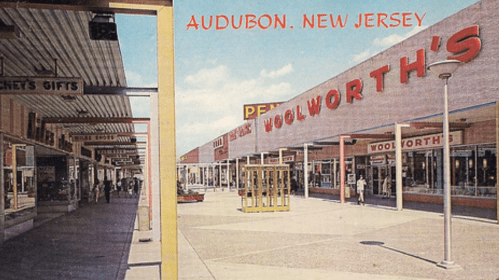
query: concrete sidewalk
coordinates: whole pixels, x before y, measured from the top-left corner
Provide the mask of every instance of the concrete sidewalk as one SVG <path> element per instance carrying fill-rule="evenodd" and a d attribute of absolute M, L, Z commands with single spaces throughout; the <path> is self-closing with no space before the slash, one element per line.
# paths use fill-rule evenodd
<path fill-rule="evenodd" d="M 35 223 L 37 227 L 23 234 L 8 240 L 0 247 L 0 279 L 48 279 L 52 280 L 83 279 L 123 279 L 127 269 L 127 264 L 137 207 L 137 198 L 117 198 L 113 197 L 110 204 L 103 199 L 97 204 L 91 203 L 87 204 L 73 212 L 50 218 L 42 214 Z"/>
<path fill-rule="evenodd" d="M 179 279 L 349 279 L 499 279 L 499 227 L 494 220 L 477 217 L 455 216 L 453 220 L 453 260 L 463 268 L 456 271 L 447 271 L 435 265 L 444 259 L 442 214 L 411 210 L 395 211 L 393 207 L 374 205 L 359 206 L 353 203 L 342 204 L 334 200 L 319 198 L 304 199 L 298 196 L 291 196 L 291 211 L 274 213 L 241 213 L 241 198 L 234 192 L 207 192 L 204 203 L 184 203 L 178 205 L 179 251 Z"/>

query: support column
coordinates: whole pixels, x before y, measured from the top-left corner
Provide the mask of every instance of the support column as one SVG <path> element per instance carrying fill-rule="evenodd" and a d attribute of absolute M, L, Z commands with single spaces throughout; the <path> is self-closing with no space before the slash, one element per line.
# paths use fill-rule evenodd
<path fill-rule="evenodd" d="M 4 170 L 4 157 L 5 156 L 0 156 L 0 245 L 3 244 L 5 237 L 5 188 L 4 183 L 5 185 Z M 3 155 L 4 144 L 3 133 L 0 133 L 0 150 L 2 155 Z"/>
<path fill-rule="evenodd" d="M 226 174 L 227 182 L 227 186 L 229 190 L 231 189 L 230 186 L 230 176 L 229 178 L 230 172 L 230 161 L 231 160 L 227 159 L 227 167 Z"/>
<path fill-rule="evenodd" d="M 221 161 L 218 163 L 219 167 L 219 177 L 218 184 L 219 182 L 219 187 L 222 188 L 222 163 Z"/>
<path fill-rule="evenodd" d="M 496 103 L 496 180 L 497 180 L 496 185 L 496 189 L 497 209 L 497 220 L 499 224 L 499 176 L 498 178 L 499 172 L 499 157 L 497 152 L 499 149 L 499 103 L 497 100 Z M 479 165 L 478 164 L 477 165 L 475 161 L 475 166 Z"/>
<path fill-rule="evenodd" d="M 279 164 L 283 164 L 283 159 L 282 152 L 288 149 L 286 148 L 279 148 Z"/>
<path fill-rule="evenodd" d="M 236 158 L 236 189 L 240 188 L 239 187 L 239 160 L 240 159 Z"/>
<path fill-rule="evenodd" d="M 395 141 L 396 153 L 396 200 L 397 210 L 400 211 L 403 209 L 403 195 L 402 162 L 402 146 L 401 142 L 402 138 L 402 127 L 409 127 L 409 125 L 396 123 Z"/>
<path fill-rule="evenodd" d="M 308 144 L 304 144 L 304 164 L 303 168 L 304 176 L 304 197 L 307 198 L 308 198 L 309 194 L 308 175 Z"/>
<path fill-rule="evenodd" d="M 336 157 L 333 161 L 333 183 L 332 185 L 335 190 L 337 187 L 337 162 Z"/>
<path fill-rule="evenodd" d="M 339 149 L 340 147 L 340 201 L 341 203 L 345 203 L 345 179 L 346 175 L 345 164 L 345 138 L 349 138 L 349 136 L 345 136 L 341 135 L 340 138 Z"/>
<path fill-rule="evenodd" d="M 186 189 L 188 192 L 189 188 L 190 172 L 189 168 L 189 164 L 186 164 L 185 167 L 186 173 L 185 171 L 186 181 Z"/>
<path fill-rule="evenodd" d="M 216 176 L 215 178 L 216 163 L 213 164 L 212 162 L 212 184 L 214 191 L 216 191 L 215 180 Z"/>
<path fill-rule="evenodd" d="M 175 94 L 174 71 L 174 60 L 173 7 L 169 8 L 157 8 L 157 19 L 158 47 L 158 108 L 161 108 L 158 113 L 159 125 L 159 139 L 164 142 L 159 145 L 160 151 L 160 172 L 161 176 L 160 180 L 161 196 L 161 233 L 162 237 L 161 264 L 161 274 L 164 279 L 178 279 L 178 260 L 177 227 L 176 177 L 175 168 L 176 163 L 175 120 Z"/>
<path fill-rule="evenodd" d="M 19 209 L 18 208 L 18 198 L 17 179 L 17 147 L 18 145 L 13 144 L 12 147 L 12 167 L 13 181 L 12 179 L 13 185 L 13 204 L 11 204 L 11 208 L 15 210 Z"/>

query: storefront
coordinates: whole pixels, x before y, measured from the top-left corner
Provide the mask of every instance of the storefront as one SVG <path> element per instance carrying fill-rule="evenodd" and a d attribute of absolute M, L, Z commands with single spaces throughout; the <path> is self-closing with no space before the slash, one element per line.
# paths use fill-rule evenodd
<path fill-rule="evenodd" d="M 443 82 L 425 68 L 431 63 L 451 58 L 462 62 L 449 81 L 450 141 L 451 183 L 453 202 L 463 205 L 492 208 L 497 208 L 497 136 L 499 129 L 496 110 L 498 99 L 497 90 L 497 76 L 499 33 L 493 21 L 498 16 L 499 5 L 496 1 L 484 0 L 465 9 L 299 95 L 229 133 L 228 158 L 234 160 L 257 154 L 276 153 L 283 148 L 295 153 L 292 171 L 302 186 L 307 186 L 311 191 L 341 193 L 345 185 L 355 189 L 355 183 L 361 174 L 368 181 L 367 192 L 372 195 L 382 195 L 385 179 L 393 196 L 399 196 L 397 189 L 400 184 L 404 200 L 412 200 L 441 203 L 443 184 Z M 396 148 L 401 145 L 401 159 L 397 162 Z M 402 180 L 397 180 L 400 171 Z"/>

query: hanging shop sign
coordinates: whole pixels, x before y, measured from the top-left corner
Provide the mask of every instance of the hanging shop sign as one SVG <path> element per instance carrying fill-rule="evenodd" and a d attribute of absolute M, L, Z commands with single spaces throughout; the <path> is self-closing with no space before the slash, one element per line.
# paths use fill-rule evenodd
<path fill-rule="evenodd" d="M 292 162 L 294 162 L 294 156 L 292 155 L 290 156 L 283 156 L 282 159 L 283 163 Z M 278 164 L 279 162 L 279 158 L 270 158 L 269 161 L 270 164 Z"/>
<path fill-rule="evenodd" d="M 297 121 L 303 121 L 308 117 L 312 117 L 320 115 L 321 109 L 325 107 L 329 110 L 334 110 L 338 108 L 345 99 L 347 104 L 351 104 L 364 98 L 364 91 L 369 90 L 379 92 L 383 92 L 384 88 L 384 77 L 390 70 L 390 66 L 387 64 L 377 69 L 373 69 L 368 75 L 375 80 L 375 88 L 371 89 L 365 89 L 363 81 L 359 78 L 352 79 L 344 85 L 344 94 L 342 94 L 338 88 L 331 88 L 326 94 L 317 94 L 312 99 L 308 100 L 306 106 L 298 105 L 293 108 L 289 108 L 282 114 L 277 114 L 272 117 L 264 118 L 263 121 L 265 132 L 271 132 L 275 129 L 279 129 L 287 125 L 291 125 Z M 446 51 L 452 54 L 446 58 L 449 59 L 458 60 L 462 62 L 468 62 L 474 59 L 479 53 L 481 49 L 481 40 L 479 37 L 479 25 L 474 25 L 463 29 L 454 34 L 447 40 L 446 47 Z M 408 82 L 409 73 L 416 72 L 418 78 L 424 77 L 426 73 L 426 50 L 423 48 L 416 51 L 416 60 L 410 64 L 407 56 L 400 58 L 400 83 L 403 84 Z M 441 37 L 436 35 L 430 38 L 431 42 L 430 50 L 436 52 L 440 50 L 441 44 Z"/>
<path fill-rule="evenodd" d="M 442 147 L 444 141 L 443 134 L 432 134 L 434 135 L 429 135 L 410 138 L 404 139 L 401 140 L 402 150 L 409 150 L 431 148 L 438 147 Z M 395 141 L 387 141 L 385 142 L 373 143 L 368 145 L 368 154 L 372 153 L 387 152 L 395 151 L 396 147 Z M 462 144 L 462 131 L 455 131 L 449 133 L 449 141 L 451 145 L 457 145 Z"/>
<path fill-rule="evenodd" d="M 4 161 L 4 165 L 8 167 L 11 167 L 12 165 L 12 150 L 10 149 L 6 149 L 5 154 Z"/>
<path fill-rule="evenodd" d="M 108 155 L 109 158 L 116 159 L 128 159 L 129 157 L 129 155 L 125 154 L 118 154 L 114 155 Z"/>
<path fill-rule="evenodd" d="M 103 155 L 120 154 L 132 154 L 137 153 L 137 150 L 133 149 L 101 149 L 103 150 L 98 150 L 98 153 Z"/>
<path fill-rule="evenodd" d="M 229 132 L 229 141 L 233 141 L 246 135 L 251 133 L 251 123 L 247 123 Z"/>
<path fill-rule="evenodd" d="M 73 141 L 76 142 L 113 142 L 117 141 L 118 135 L 116 134 L 96 134 L 90 135 L 92 134 L 88 134 L 84 135 L 73 135 L 71 136 Z"/>
<path fill-rule="evenodd" d="M 244 120 L 249 120 L 254 119 L 267 112 L 273 109 L 283 103 L 284 102 L 276 102 L 272 103 L 268 103 L 252 104 L 248 104 L 244 105 Z"/>
<path fill-rule="evenodd" d="M 68 95 L 83 95 L 84 91 L 84 84 L 82 79 L 78 78 L 57 78 L 59 77 L 51 78 L 27 77 L 0 77 L 0 94 L 45 94 Z"/>

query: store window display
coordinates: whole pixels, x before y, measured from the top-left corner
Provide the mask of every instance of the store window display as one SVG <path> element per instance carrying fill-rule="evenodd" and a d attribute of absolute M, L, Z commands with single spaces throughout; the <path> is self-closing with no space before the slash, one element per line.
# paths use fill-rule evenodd
<path fill-rule="evenodd" d="M 35 196 L 36 190 L 34 176 L 34 147 L 29 145 L 17 143 L 13 143 L 5 140 L 3 149 L 4 153 L 4 195 L 5 211 L 7 215 L 11 213 L 16 212 L 35 207 Z"/>

